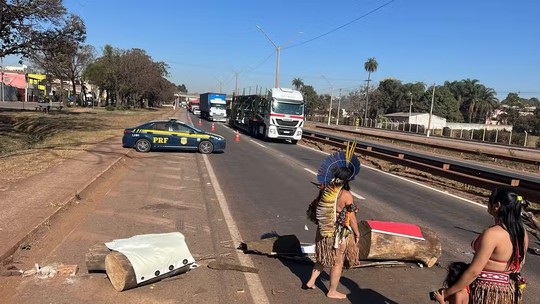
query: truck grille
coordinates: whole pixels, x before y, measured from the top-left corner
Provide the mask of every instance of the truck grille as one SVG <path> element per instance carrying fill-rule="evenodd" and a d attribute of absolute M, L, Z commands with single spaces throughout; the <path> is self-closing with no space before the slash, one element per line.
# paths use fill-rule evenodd
<path fill-rule="evenodd" d="M 293 136 L 295 133 L 296 129 L 288 128 L 279 128 L 277 129 L 278 135 L 290 136 Z"/>
<path fill-rule="evenodd" d="M 281 126 L 296 127 L 300 121 L 286 121 L 282 119 L 276 119 L 276 123 Z"/>

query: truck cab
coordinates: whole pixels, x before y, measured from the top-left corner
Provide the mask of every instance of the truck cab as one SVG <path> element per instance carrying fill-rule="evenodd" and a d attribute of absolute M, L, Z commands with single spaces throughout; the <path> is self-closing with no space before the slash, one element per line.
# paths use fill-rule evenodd
<path fill-rule="evenodd" d="M 302 94 L 298 91 L 290 89 L 280 88 L 272 88 L 268 93 L 267 99 L 269 103 L 268 108 L 269 115 L 265 118 L 265 124 L 267 128 L 266 137 L 271 138 L 276 138 L 289 139 L 294 143 L 301 139 L 302 135 L 302 128 L 304 124 L 304 103 Z"/>
<path fill-rule="evenodd" d="M 200 95 L 200 103 L 201 117 L 207 120 L 212 121 L 219 121 L 224 122 L 227 120 L 226 94 L 216 93 L 205 93 Z"/>
<path fill-rule="evenodd" d="M 304 125 L 304 103 L 302 94 L 298 91 L 290 89 L 280 88 L 274 88 L 269 91 L 267 96 L 251 95 L 234 96 L 231 105 L 231 113 L 229 123 L 232 127 L 239 128 L 252 135 L 264 139 L 276 139 L 289 140 L 295 145 L 302 136 L 302 129 Z"/>

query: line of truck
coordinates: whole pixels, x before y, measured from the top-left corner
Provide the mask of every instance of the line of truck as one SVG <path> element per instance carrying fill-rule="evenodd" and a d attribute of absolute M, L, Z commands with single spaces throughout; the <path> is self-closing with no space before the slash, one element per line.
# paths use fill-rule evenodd
<path fill-rule="evenodd" d="M 282 88 L 272 88 L 268 93 L 266 97 L 257 95 L 247 95 L 233 96 L 230 106 L 229 124 L 232 128 L 239 129 L 250 135 L 264 140 L 275 139 L 290 140 L 291 144 L 296 144 L 302 137 L 302 129 L 304 125 L 304 102 L 302 94 L 297 90 Z"/>
<path fill-rule="evenodd" d="M 302 129 L 304 125 L 304 103 L 303 96 L 300 91 L 284 88 L 273 88 L 268 91 L 267 96 L 255 95 L 233 95 L 232 100 L 227 101 L 225 94 L 217 93 L 208 93 L 200 94 L 199 100 L 193 100 L 189 102 L 189 108 L 194 114 L 196 107 L 200 112 L 200 117 L 209 121 L 224 122 L 228 121 L 229 126 L 236 130 L 240 130 L 254 137 L 265 140 L 272 139 L 286 140 L 296 144 L 302 137 Z"/>

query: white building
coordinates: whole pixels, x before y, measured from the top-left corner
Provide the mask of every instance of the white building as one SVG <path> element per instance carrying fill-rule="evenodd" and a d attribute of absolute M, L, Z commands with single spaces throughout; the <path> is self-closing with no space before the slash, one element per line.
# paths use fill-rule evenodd
<path fill-rule="evenodd" d="M 420 125 L 427 129 L 429 122 L 429 113 L 411 113 L 409 116 L 409 112 L 397 112 L 395 113 L 383 115 L 388 119 L 394 122 L 404 123 L 408 123 L 412 125 Z M 446 119 L 432 114 L 431 123 L 431 129 L 443 129 L 446 125 Z"/>

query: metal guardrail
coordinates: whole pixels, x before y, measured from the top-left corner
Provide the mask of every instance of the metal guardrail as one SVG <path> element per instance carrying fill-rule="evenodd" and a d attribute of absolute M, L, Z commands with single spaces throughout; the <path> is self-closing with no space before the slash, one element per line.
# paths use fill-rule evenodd
<path fill-rule="evenodd" d="M 511 153 L 502 153 L 479 151 L 478 147 L 468 149 L 461 147 L 455 147 L 448 145 L 448 141 L 444 144 L 434 142 L 430 143 L 422 142 L 421 143 L 416 140 L 410 140 L 402 138 L 396 138 L 397 135 L 403 135 L 399 134 L 375 135 L 378 137 L 400 141 L 413 144 L 418 144 L 433 148 L 439 148 L 454 151 L 487 156 L 495 160 L 499 159 L 500 160 L 516 161 L 521 163 L 535 165 L 536 165 L 540 171 L 540 157 L 536 158 L 532 158 L 525 156 L 516 155 Z M 355 134 L 365 134 L 369 136 L 375 136 L 361 131 L 341 129 L 341 128 L 330 127 L 317 125 L 317 128 L 348 133 Z M 504 146 L 510 150 L 517 148 L 513 146 Z M 434 139 L 439 140 L 444 139 L 439 137 L 433 136 Z M 464 140 L 450 138 L 449 140 L 458 140 L 461 142 Z M 500 144 L 493 144 L 500 148 Z M 525 149 L 533 151 L 537 149 Z M 467 142 L 470 144 L 474 144 L 474 142 Z"/>
<path fill-rule="evenodd" d="M 394 147 L 385 146 L 380 144 L 358 141 L 356 151 L 363 155 L 380 159 L 449 179 L 469 185 L 485 189 L 490 190 L 498 186 L 509 186 L 515 188 L 515 192 L 525 196 L 529 201 L 540 202 L 540 178 L 529 175 L 492 168 L 484 167 L 474 163 L 423 154 L 418 152 Z M 304 129 L 304 139 L 319 142 L 339 148 L 344 148 L 351 139 L 333 134 Z"/>

